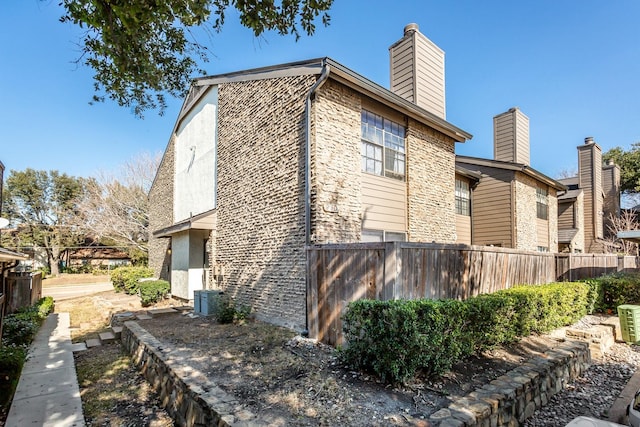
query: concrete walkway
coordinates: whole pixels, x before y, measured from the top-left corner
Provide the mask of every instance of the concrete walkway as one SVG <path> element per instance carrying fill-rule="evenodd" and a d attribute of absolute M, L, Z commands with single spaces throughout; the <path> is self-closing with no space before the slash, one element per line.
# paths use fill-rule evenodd
<path fill-rule="evenodd" d="M 8 416 L 5 427 L 44 426 L 50 427 L 77 426 L 85 426 L 72 351 L 74 346 L 71 342 L 69 326 L 70 320 L 68 313 L 55 313 L 49 315 L 38 332 L 30 348 L 28 358 L 24 366 Z"/>

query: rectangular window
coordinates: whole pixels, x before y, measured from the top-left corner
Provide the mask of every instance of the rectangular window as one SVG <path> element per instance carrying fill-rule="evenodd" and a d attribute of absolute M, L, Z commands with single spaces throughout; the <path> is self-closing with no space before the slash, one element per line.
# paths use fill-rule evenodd
<path fill-rule="evenodd" d="M 537 249 L 538 252 L 549 252 L 549 248 L 547 247 L 542 246 L 538 246 Z"/>
<path fill-rule="evenodd" d="M 455 182 L 455 200 L 456 214 L 467 216 L 471 216 L 470 193 L 469 183 L 465 181 L 456 179 Z"/>
<path fill-rule="evenodd" d="M 388 232 L 381 230 L 362 229 L 362 234 L 361 241 L 364 242 L 402 241 L 402 242 L 406 241 L 406 234 L 401 232 Z"/>
<path fill-rule="evenodd" d="M 362 171 L 378 175 L 404 180 L 405 174 L 405 129 L 402 125 L 365 110 L 361 111 L 361 145 Z"/>
<path fill-rule="evenodd" d="M 536 188 L 536 194 L 537 218 L 547 220 L 548 218 L 548 193 L 547 189 L 541 188 Z"/>

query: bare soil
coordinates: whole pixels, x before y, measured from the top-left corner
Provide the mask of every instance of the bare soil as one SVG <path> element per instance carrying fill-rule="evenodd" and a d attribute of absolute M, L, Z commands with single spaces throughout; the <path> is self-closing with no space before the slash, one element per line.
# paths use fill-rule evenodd
<path fill-rule="evenodd" d="M 463 396 L 517 366 L 532 357 L 558 345 L 560 341 L 548 336 L 532 336 L 515 345 L 498 349 L 459 363 L 447 374 L 438 378 L 418 378 L 411 383 L 395 387 L 384 384 L 371 375 L 353 371 L 341 364 L 334 349 L 298 336 L 289 330 L 258 322 L 249 322 L 239 325 L 222 325 L 209 318 L 173 314 L 168 316 L 137 322 L 163 343 L 179 352 L 188 352 L 189 356 L 185 363 L 202 374 L 247 405 L 262 420 L 268 420 L 274 425 L 300 426 L 304 425 L 397 426 L 424 425 L 430 414 L 449 404 L 452 399 Z"/>

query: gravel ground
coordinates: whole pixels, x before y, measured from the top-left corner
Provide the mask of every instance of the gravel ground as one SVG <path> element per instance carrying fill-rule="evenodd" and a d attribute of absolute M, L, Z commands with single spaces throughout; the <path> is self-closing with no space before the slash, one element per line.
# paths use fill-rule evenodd
<path fill-rule="evenodd" d="M 567 387 L 561 392 L 552 397 L 547 405 L 534 413 L 523 425 L 527 427 L 565 426 L 573 419 L 579 416 L 586 416 L 606 420 L 608 416 L 608 411 L 631 377 L 640 366 L 640 346 L 621 344 L 615 343 L 602 360 L 592 360 L 592 364 L 585 374 Z M 599 323 L 599 316 L 586 316 L 577 327 L 588 326 Z"/>

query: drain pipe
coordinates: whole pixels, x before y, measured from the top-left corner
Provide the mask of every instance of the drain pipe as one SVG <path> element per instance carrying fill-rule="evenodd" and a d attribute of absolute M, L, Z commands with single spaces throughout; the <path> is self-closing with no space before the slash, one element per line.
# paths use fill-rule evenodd
<path fill-rule="evenodd" d="M 309 267 L 307 247 L 311 244 L 311 185 L 310 183 L 311 175 L 310 171 L 311 167 L 311 113 L 312 101 L 317 90 L 325 83 L 329 76 L 330 71 L 330 67 L 325 57 L 322 61 L 322 71 L 320 76 L 309 91 L 306 98 L 305 109 L 305 118 L 306 122 L 305 137 L 305 258 L 306 262 L 305 291 L 305 330 L 301 333 L 305 337 L 309 335 L 308 322 L 308 306 L 307 302 L 308 296 Z"/>

